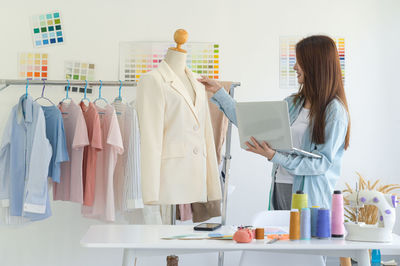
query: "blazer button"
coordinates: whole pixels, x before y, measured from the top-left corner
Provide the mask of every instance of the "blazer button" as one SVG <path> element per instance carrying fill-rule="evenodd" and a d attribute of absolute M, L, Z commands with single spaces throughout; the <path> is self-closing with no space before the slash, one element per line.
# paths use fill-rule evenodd
<path fill-rule="evenodd" d="M 194 125 L 193 128 L 194 131 L 196 131 L 200 128 L 199 127 L 198 125 Z"/>
<path fill-rule="evenodd" d="M 196 156 L 199 152 L 199 151 L 197 147 L 196 146 L 193 150 L 193 152 Z"/>

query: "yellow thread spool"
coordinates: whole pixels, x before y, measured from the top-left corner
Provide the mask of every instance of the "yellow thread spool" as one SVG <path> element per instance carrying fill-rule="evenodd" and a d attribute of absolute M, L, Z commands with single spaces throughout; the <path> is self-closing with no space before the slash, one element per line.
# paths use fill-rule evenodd
<path fill-rule="evenodd" d="M 302 191 L 297 191 L 295 195 L 294 193 L 292 196 L 292 209 L 298 209 L 300 212 L 302 208 L 307 208 L 308 206 L 308 199 L 307 194 L 306 194 Z"/>

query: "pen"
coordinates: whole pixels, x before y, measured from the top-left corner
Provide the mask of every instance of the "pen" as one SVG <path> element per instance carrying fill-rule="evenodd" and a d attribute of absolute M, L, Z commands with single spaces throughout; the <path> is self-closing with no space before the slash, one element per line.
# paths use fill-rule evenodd
<path fill-rule="evenodd" d="M 271 244 L 278 241 L 279 239 L 280 238 L 275 238 L 273 239 L 268 241 L 266 244 Z"/>

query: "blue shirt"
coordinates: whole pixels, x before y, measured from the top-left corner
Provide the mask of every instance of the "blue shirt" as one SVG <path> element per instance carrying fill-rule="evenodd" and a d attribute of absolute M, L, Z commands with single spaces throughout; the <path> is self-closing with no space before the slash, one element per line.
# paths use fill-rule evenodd
<path fill-rule="evenodd" d="M 53 151 L 52 156 L 49 167 L 48 177 L 51 177 L 54 182 L 60 183 L 60 166 L 61 162 L 69 161 L 69 159 L 64 128 L 63 120 L 61 112 L 56 106 L 41 106 L 44 112 L 46 127 L 46 136 L 49 141 Z"/>
<path fill-rule="evenodd" d="M 47 180 L 49 163 L 52 155 L 52 149 L 46 137 L 45 124 L 45 118 L 41 106 L 33 101 L 31 97 L 22 95 L 17 105 L 13 107 L 6 126 L 0 148 L 0 200 L 2 200 L 3 207 L 8 206 L 11 216 L 21 216 L 33 218 L 36 214 L 39 217 L 45 214 L 48 201 L 48 184 Z"/>
<path fill-rule="evenodd" d="M 308 127 L 304 136 L 303 144 L 301 148 L 306 151 L 321 155 L 321 158 L 317 159 L 295 154 L 288 154 L 277 152 L 271 160 L 273 162 L 271 186 L 269 200 L 269 209 L 274 209 L 272 198 L 274 188 L 276 172 L 279 164 L 295 177 L 292 189 L 293 194 L 298 190 L 303 190 L 308 196 L 308 202 L 309 206 L 318 206 L 327 208 L 331 208 L 331 200 L 333 191 L 340 176 L 342 158 L 344 150 L 345 140 L 349 120 L 347 112 L 340 100 L 334 99 L 327 105 L 325 120 L 325 143 L 321 144 L 316 144 L 311 140 L 312 127 Z M 235 106 L 235 101 L 228 95 L 224 89 L 219 89 L 210 100 L 216 104 L 235 125 L 237 125 Z M 290 125 L 296 120 L 304 104 L 304 100 L 300 99 L 295 104 L 293 101 L 294 95 L 285 98 L 288 104 L 290 120 Z"/>

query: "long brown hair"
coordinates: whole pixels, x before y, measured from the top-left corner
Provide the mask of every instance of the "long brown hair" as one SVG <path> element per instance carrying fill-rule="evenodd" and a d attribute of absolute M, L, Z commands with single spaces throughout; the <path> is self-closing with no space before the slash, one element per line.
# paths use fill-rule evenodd
<path fill-rule="evenodd" d="M 343 84 L 339 57 L 335 43 L 330 37 L 321 35 L 316 35 L 305 38 L 296 44 L 296 54 L 297 62 L 303 71 L 304 82 L 300 87 L 298 92 L 294 100 L 296 102 L 299 98 L 303 98 L 307 100 L 311 103 L 310 115 L 310 119 L 313 123 L 312 136 L 312 141 L 317 144 L 325 143 L 325 119 L 327 106 L 333 99 L 337 98 L 343 103 L 348 115 L 349 113 L 348 106 Z M 350 115 L 348 125 L 345 141 L 345 149 L 349 147 L 350 129 Z"/>

